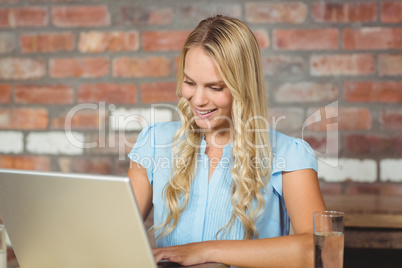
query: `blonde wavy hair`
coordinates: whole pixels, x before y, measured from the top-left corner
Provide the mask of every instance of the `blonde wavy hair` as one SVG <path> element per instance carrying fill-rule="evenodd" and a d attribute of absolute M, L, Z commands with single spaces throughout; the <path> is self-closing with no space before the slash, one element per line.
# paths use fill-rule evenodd
<path fill-rule="evenodd" d="M 265 205 L 262 193 L 270 178 L 270 172 L 272 156 L 267 123 L 267 103 L 259 49 L 256 39 L 251 30 L 242 22 L 237 19 L 218 15 L 201 21 L 186 39 L 181 55 L 177 77 L 178 84 L 176 93 L 180 98 L 178 108 L 181 114 L 182 124 L 173 138 L 173 149 L 174 159 L 169 183 L 165 187 L 165 194 L 167 213 L 167 219 L 158 227 L 154 231 L 162 229 L 158 237 L 167 235 L 174 230 L 178 223 L 180 214 L 184 211 L 189 201 L 191 184 L 196 174 L 198 147 L 190 144 L 200 144 L 202 137 L 202 133 L 193 119 L 194 115 L 188 102 L 182 95 L 182 83 L 184 79 L 184 70 L 186 54 L 191 48 L 200 47 L 213 59 L 225 84 L 230 90 L 233 97 L 232 110 L 232 119 L 234 131 L 233 150 L 231 175 L 233 179 L 231 203 L 233 207 L 233 213 L 228 223 L 220 229 L 216 237 L 221 231 L 228 232 L 238 218 L 244 229 L 244 239 L 258 238 L 256 223 Z"/>

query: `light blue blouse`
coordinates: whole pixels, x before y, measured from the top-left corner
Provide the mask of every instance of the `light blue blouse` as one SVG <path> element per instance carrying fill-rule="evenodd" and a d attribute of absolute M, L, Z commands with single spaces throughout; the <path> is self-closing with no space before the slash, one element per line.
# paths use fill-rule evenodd
<path fill-rule="evenodd" d="M 196 176 L 191 186 L 189 202 L 185 210 L 181 215 L 177 227 L 167 236 L 156 240 L 158 247 L 163 247 L 209 240 L 215 240 L 218 231 L 227 224 L 232 214 L 231 195 L 231 188 L 232 178 L 230 172 L 232 165 L 231 161 L 232 143 L 223 148 L 223 156 L 208 183 L 209 159 L 205 153 L 206 143 L 202 138 L 198 160 L 198 166 Z M 259 233 L 259 238 L 265 238 L 288 235 L 290 223 L 282 193 L 282 171 L 291 171 L 303 169 L 313 169 L 317 172 L 317 162 L 314 152 L 306 142 L 300 139 L 290 137 L 270 129 L 270 138 L 273 155 L 273 161 L 271 178 L 263 194 L 265 201 L 265 206 L 262 215 L 257 222 L 257 229 Z M 143 129 L 129 155 L 130 159 L 140 164 L 146 168 L 149 181 L 153 187 L 154 224 L 158 226 L 165 220 L 163 190 L 169 180 L 173 158 L 172 149 L 172 137 L 180 126 L 181 122 L 169 122 L 152 124 Z M 238 219 L 228 234 L 219 233 L 218 239 L 243 239 L 244 231 L 240 222 Z"/>

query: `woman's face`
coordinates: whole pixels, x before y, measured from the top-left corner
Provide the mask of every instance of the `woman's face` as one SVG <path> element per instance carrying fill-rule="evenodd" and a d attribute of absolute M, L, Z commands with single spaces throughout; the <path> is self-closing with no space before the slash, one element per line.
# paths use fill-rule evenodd
<path fill-rule="evenodd" d="M 185 58 L 184 79 L 182 87 L 182 94 L 191 106 L 196 124 L 207 132 L 209 131 L 213 132 L 218 130 L 227 131 L 231 125 L 231 115 L 233 98 L 231 93 L 224 83 L 220 75 L 216 65 L 210 56 L 203 51 L 201 47 L 194 47 L 188 51 Z"/>

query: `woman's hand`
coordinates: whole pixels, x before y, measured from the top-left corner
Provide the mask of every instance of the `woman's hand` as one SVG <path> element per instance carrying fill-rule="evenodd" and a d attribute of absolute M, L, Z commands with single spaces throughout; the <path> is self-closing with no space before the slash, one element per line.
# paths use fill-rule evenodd
<path fill-rule="evenodd" d="M 169 247 L 153 249 L 154 258 L 157 263 L 163 259 L 168 259 L 169 261 L 178 263 L 181 265 L 186 266 L 204 263 L 211 262 L 209 254 L 211 248 L 209 241 L 201 242 Z"/>

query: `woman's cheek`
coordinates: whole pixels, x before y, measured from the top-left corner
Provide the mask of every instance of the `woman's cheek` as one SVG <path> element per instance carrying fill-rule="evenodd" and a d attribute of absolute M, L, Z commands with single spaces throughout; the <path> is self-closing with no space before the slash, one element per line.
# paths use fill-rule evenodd
<path fill-rule="evenodd" d="M 192 90 L 188 85 L 184 84 L 183 83 L 182 90 L 182 95 L 184 98 L 188 100 L 191 99 L 192 94 Z"/>

